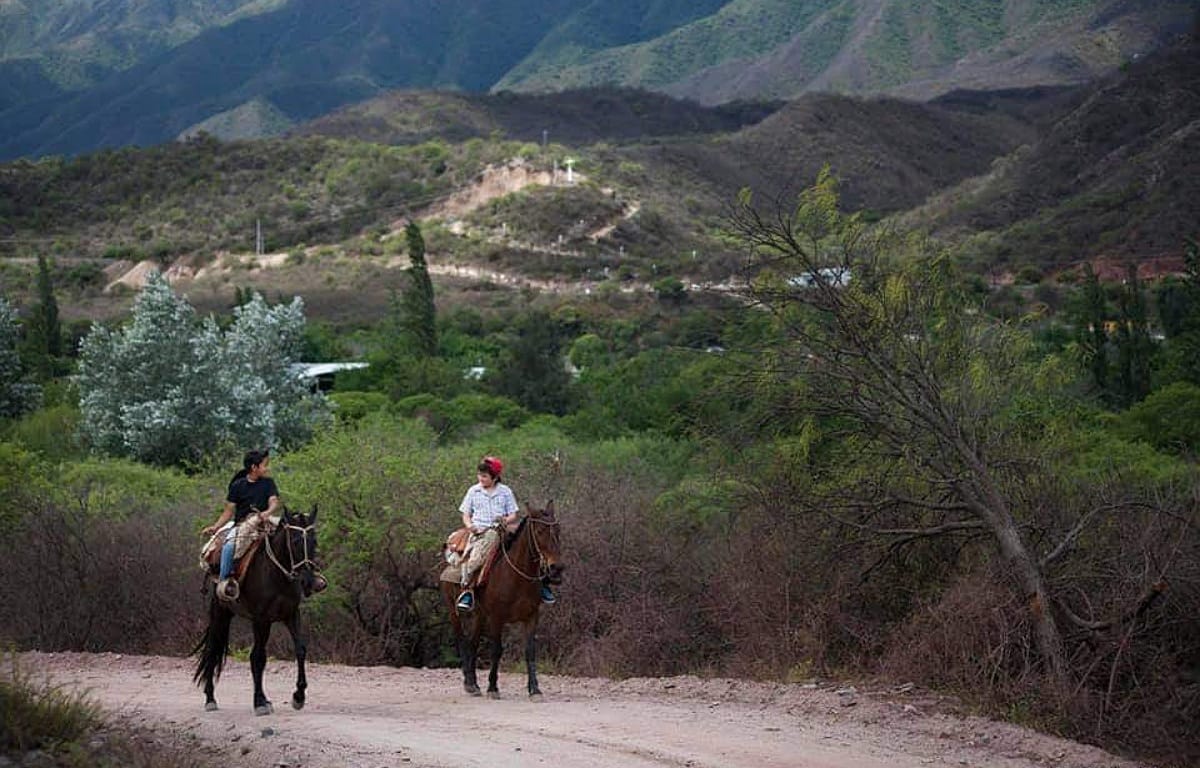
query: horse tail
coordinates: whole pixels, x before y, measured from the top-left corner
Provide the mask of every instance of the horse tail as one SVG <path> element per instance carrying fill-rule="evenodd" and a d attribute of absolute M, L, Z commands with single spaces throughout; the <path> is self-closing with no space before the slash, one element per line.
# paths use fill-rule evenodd
<path fill-rule="evenodd" d="M 209 622 L 201 638 L 190 655 L 200 655 L 192 678 L 198 686 L 208 679 L 219 679 L 228 650 L 231 621 L 231 616 L 221 614 L 227 613 L 218 604 L 218 599 L 213 595 L 211 599 Z"/>

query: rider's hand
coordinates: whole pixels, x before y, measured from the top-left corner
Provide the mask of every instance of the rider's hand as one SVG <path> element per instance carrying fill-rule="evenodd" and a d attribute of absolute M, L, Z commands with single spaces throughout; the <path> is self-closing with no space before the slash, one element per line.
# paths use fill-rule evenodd
<path fill-rule="evenodd" d="M 201 533 L 204 535 L 211 535 L 215 533 L 218 527 L 214 524 L 215 525 L 209 525 L 202 529 Z"/>

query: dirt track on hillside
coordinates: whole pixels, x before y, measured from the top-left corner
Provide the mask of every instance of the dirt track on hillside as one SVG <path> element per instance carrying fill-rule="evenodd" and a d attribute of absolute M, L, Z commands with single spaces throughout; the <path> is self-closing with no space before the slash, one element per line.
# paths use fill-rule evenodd
<path fill-rule="evenodd" d="M 288 705 L 294 680 L 294 663 L 270 660 L 265 677 L 266 691 L 277 707 L 273 715 L 254 717 L 248 664 L 230 661 L 217 688 L 220 711 L 204 712 L 202 694 L 192 686 L 188 660 L 161 657 L 31 653 L 20 656 L 21 669 L 35 678 L 87 691 L 92 699 L 127 723 L 156 730 L 164 739 L 190 744 L 193 738 L 227 766 L 261 766 L 379 768 L 383 766 L 551 766 L 569 768 L 663 767 L 844 768 L 951 766 L 1131 768 L 1137 765 L 1083 745 L 976 718 L 933 713 L 932 700 L 913 690 L 858 691 L 828 687 L 681 678 L 616 681 L 541 675 L 543 701 L 531 702 L 524 694 L 524 674 L 502 674 L 500 701 L 465 696 L 457 671 L 309 665 L 308 707 L 297 712 Z"/>

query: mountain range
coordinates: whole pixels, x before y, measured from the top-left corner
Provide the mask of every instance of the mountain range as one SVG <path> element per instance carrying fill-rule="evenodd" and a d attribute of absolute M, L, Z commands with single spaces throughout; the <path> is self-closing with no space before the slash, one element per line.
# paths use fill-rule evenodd
<path fill-rule="evenodd" d="M 810 90 L 930 98 L 960 88 L 989 89 L 1082 83 L 1113 70 L 1190 28 L 1196 15 L 1194 0 L 938 0 L 916 4 L 902 0 L 344 0 L 108 0 L 0 0 L 0 158 L 81 153 L 104 147 L 156 144 L 201 130 L 225 136 L 269 135 L 394 89 L 445 89 L 469 92 L 546 92 L 603 85 L 645 88 L 707 104 L 753 99 L 791 99 Z"/>

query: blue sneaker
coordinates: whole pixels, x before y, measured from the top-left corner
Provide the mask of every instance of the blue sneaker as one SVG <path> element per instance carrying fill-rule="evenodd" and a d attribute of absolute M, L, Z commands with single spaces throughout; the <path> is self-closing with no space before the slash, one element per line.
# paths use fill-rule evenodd
<path fill-rule="evenodd" d="M 471 611 L 473 608 L 473 595 L 471 591 L 465 590 L 460 595 L 456 604 L 456 609 L 463 611 Z"/>
<path fill-rule="evenodd" d="M 556 603 L 556 597 L 547 584 L 541 584 L 541 599 L 544 604 L 552 604 Z"/>

